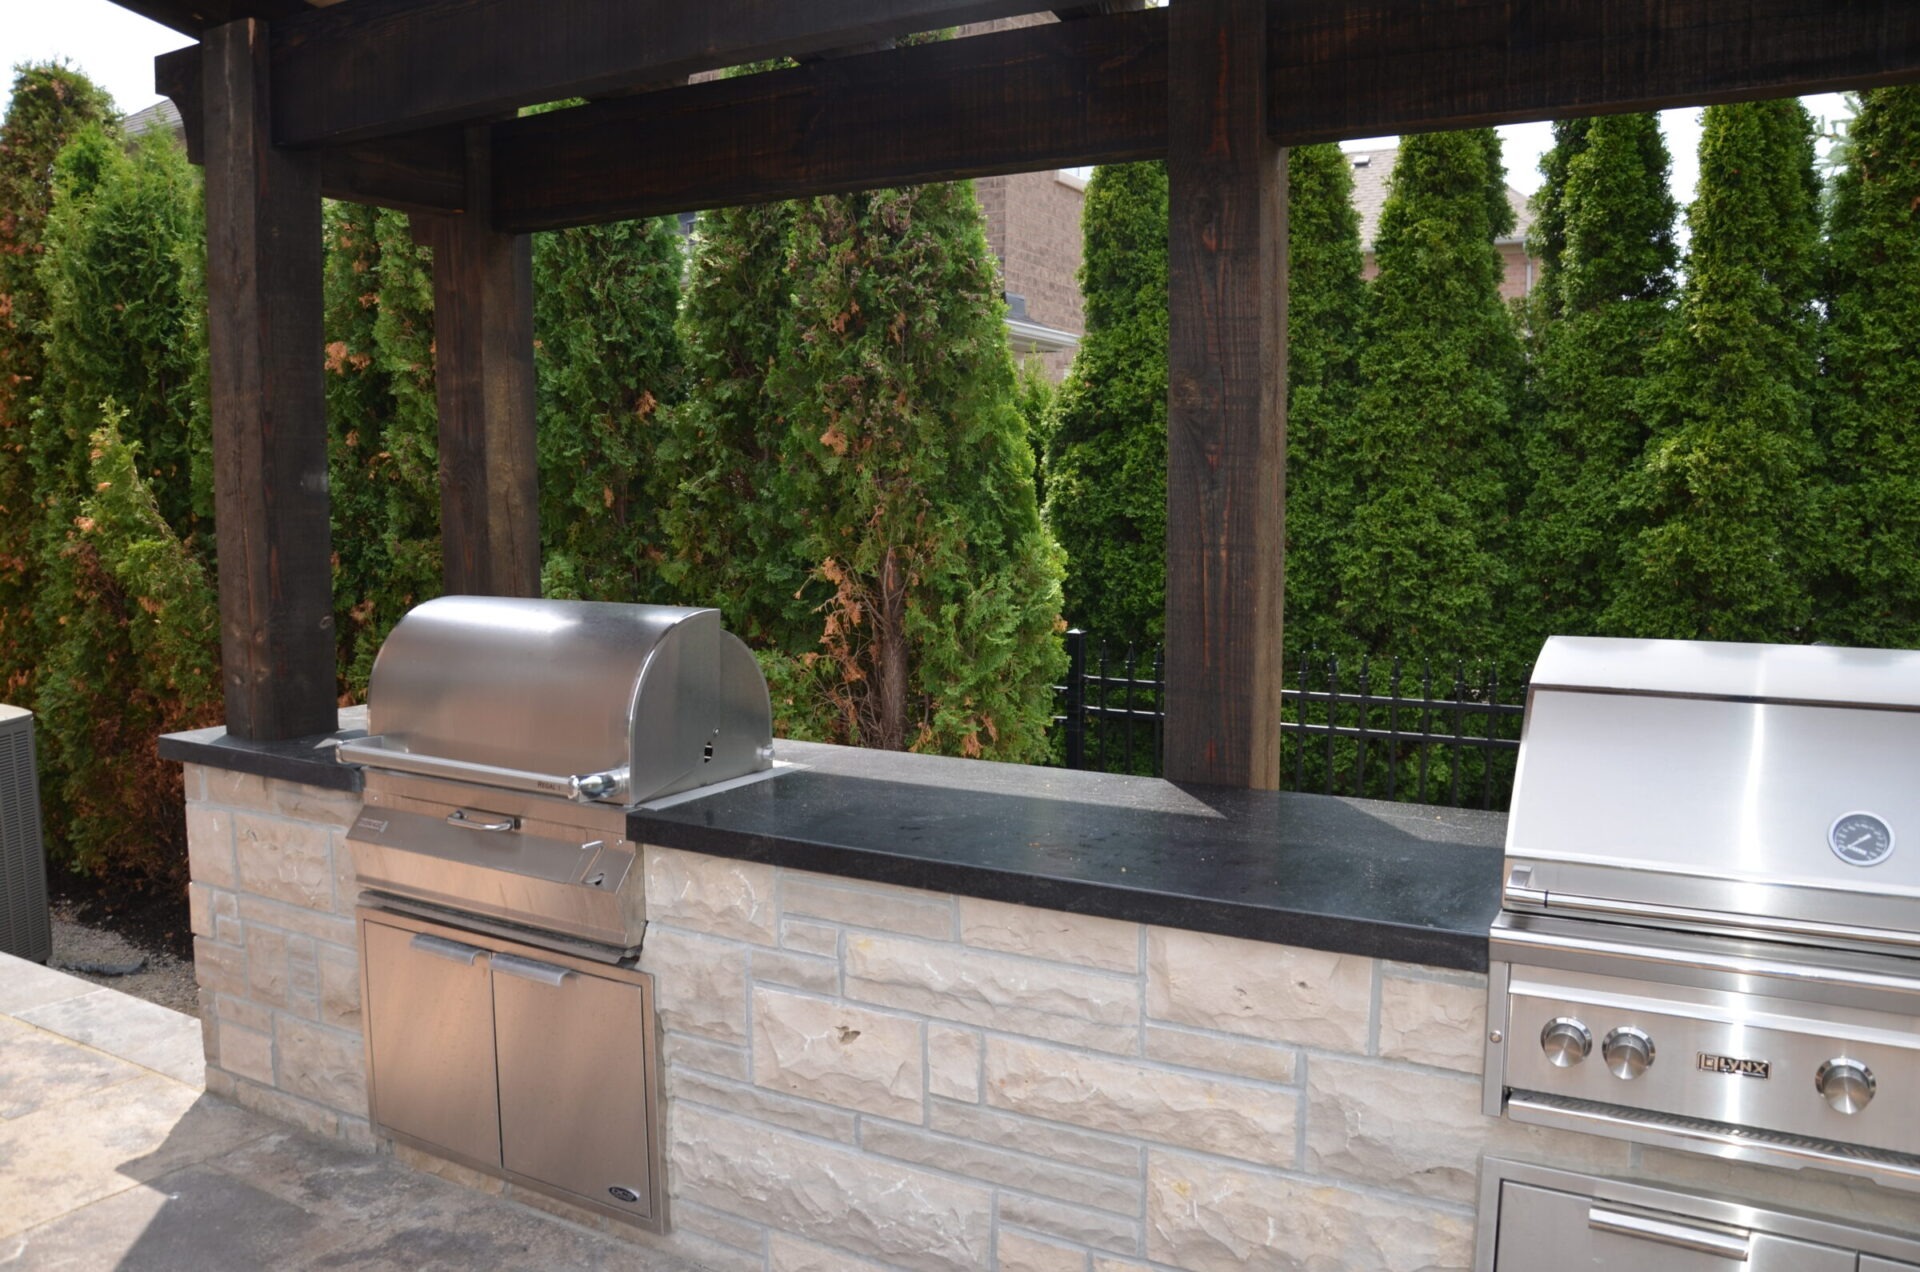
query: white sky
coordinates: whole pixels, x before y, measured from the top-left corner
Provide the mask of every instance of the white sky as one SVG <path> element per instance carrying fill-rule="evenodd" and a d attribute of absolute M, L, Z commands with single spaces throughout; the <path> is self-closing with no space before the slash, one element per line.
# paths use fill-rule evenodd
<path fill-rule="evenodd" d="M 159 99 L 153 88 L 153 56 L 191 43 L 185 36 L 135 15 L 106 0 L 0 0 L 0 67 L 8 68 L 6 84 L 11 85 L 11 67 L 22 62 L 63 58 L 109 89 L 123 114 L 143 109 Z M 1663 111 L 1662 122 L 1674 160 L 1673 185 L 1675 198 L 1683 208 L 1691 200 L 1698 175 L 1699 109 Z M 1551 143 L 1550 125 L 1545 122 L 1501 127 L 1509 183 L 1523 193 L 1531 193 L 1539 186 L 1538 159 Z M 1840 94 L 1827 94 L 1804 99 L 1815 117 L 1831 120 L 1846 114 Z M 1349 150 L 1393 145 L 1391 137 L 1346 142 Z"/>

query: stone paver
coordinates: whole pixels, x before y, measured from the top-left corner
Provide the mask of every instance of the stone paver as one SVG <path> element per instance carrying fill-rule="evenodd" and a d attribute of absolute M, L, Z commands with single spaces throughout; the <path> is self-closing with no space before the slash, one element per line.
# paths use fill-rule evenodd
<path fill-rule="evenodd" d="M 465 1272 L 477 1268 L 544 1272 L 612 1268 L 646 1272 L 694 1272 L 679 1260 L 577 1226 L 500 1196 L 474 1191 L 408 1168 L 393 1158 L 306 1135 L 206 1094 L 199 1079 L 199 1021 L 6 955 L 0 955 L 0 1268 L 8 1272 L 137 1269 L 141 1272 L 240 1272 L 351 1269 L 355 1272 Z"/>

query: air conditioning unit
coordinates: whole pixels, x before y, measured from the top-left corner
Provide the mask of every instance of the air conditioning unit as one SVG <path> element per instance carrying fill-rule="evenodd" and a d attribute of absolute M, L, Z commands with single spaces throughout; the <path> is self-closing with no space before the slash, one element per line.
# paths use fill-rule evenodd
<path fill-rule="evenodd" d="M 18 707 L 0 704 L 0 951 L 44 964 L 51 956 L 51 934 L 32 712 Z"/>

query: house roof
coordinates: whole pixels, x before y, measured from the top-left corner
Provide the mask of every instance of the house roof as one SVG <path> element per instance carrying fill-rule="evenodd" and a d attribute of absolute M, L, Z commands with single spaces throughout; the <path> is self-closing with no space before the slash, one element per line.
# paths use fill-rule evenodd
<path fill-rule="evenodd" d="M 1361 219 L 1360 233 L 1364 251 L 1372 251 L 1380 216 L 1389 192 L 1389 178 L 1397 156 L 1396 148 L 1390 148 L 1347 152 L 1354 179 L 1353 201 Z M 1528 198 L 1509 186 L 1505 192 L 1515 212 L 1516 228 L 1512 233 L 1496 241 L 1503 243 L 1523 242 L 1533 219 Z"/>
<path fill-rule="evenodd" d="M 163 98 L 151 106 L 123 117 L 120 122 L 123 133 L 129 137 L 135 137 L 157 128 L 177 133 L 181 127 L 181 116 L 175 104 L 169 99 Z"/>

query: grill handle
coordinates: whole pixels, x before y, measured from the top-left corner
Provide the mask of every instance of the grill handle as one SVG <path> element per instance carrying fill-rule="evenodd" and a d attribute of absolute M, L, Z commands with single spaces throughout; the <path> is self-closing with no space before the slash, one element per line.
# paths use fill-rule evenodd
<path fill-rule="evenodd" d="M 1674 1222 L 1644 1217 L 1593 1205 L 1589 1210 L 1588 1223 L 1590 1229 L 1726 1258 L 1744 1263 L 1749 1260 L 1750 1246 L 1748 1238 Z"/>
<path fill-rule="evenodd" d="M 496 953 L 491 960 L 494 971 L 558 988 L 573 972 L 569 969 L 512 955 Z"/>
<path fill-rule="evenodd" d="M 383 736 L 377 735 L 341 742 L 335 750 L 337 762 L 454 780 L 475 782 L 500 788 L 563 796 L 578 801 L 618 799 L 623 796 L 630 776 L 626 767 L 587 775 L 556 775 L 482 764 L 436 756 L 415 754 L 387 746 Z"/>
<path fill-rule="evenodd" d="M 484 814 L 480 817 L 471 816 L 466 809 L 457 809 L 445 816 L 446 823 L 457 827 L 488 832 L 505 832 L 517 829 L 519 824 L 518 818 L 510 816 Z"/>

